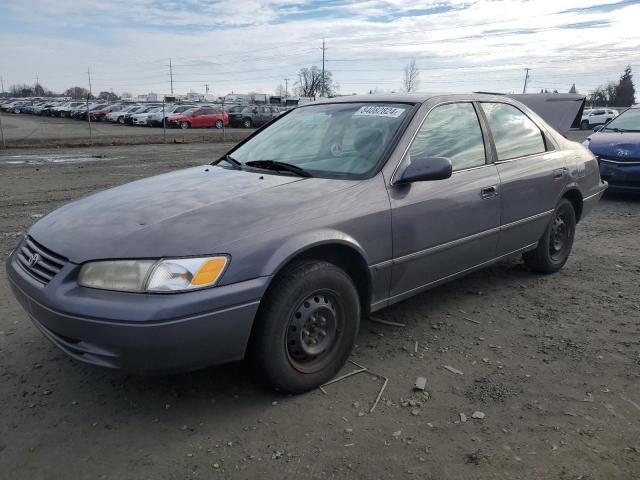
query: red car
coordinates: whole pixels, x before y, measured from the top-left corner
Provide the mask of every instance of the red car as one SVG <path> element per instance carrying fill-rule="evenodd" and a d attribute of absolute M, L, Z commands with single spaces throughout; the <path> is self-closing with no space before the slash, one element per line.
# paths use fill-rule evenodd
<path fill-rule="evenodd" d="M 183 129 L 192 128 L 209 128 L 214 127 L 219 129 L 229 125 L 229 116 L 219 108 L 205 107 L 189 109 L 182 113 L 168 116 L 168 121 L 170 125 L 179 127 Z"/>
<path fill-rule="evenodd" d="M 118 111 L 123 109 L 124 105 L 115 104 L 117 105 L 111 105 L 102 109 L 91 112 L 91 119 L 94 121 L 102 121 L 106 115 L 114 111 Z"/>

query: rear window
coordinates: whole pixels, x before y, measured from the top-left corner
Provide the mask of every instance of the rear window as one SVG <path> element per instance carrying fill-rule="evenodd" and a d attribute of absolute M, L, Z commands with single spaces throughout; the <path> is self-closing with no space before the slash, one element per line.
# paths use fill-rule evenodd
<path fill-rule="evenodd" d="M 542 153 L 546 151 L 544 139 L 542 133 L 535 123 L 521 111 L 512 105 L 500 103 L 481 103 L 482 107 L 487 118 L 493 137 L 497 153 L 498 161 L 507 160 Z"/>

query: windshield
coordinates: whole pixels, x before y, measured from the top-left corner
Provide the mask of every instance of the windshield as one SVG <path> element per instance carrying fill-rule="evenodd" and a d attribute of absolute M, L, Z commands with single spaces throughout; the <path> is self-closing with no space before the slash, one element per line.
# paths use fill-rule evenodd
<path fill-rule="evenodd" d="M 374 169 L 403 121 L 409 115 L 413 105 L 403 104 L 361 103 L 340 103 L 336 104 L 315 105 L 299 108 L 284 116 L 231 152 L 231 156 L 240 163 L 263 161 L 273 161 L 284 162 L 301 168 L 314 176 L 357 178 L 365 176 Z"/>
<path fill-rule="evenodd" d="M 610 130 L 631 131 L 640 132 L 640 108 L 633 108 L 627 110 L 618 116 L 606 125 L 605 130 Z"/>

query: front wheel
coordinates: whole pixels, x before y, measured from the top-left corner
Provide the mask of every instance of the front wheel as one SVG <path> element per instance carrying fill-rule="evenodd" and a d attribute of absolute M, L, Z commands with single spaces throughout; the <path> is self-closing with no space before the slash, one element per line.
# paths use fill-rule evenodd
<path fill-rule="evenodd" d="M 189 122 L 184 121 L 180 123 L 180 128 L 182 129 L 186 129 L 190 128 L 190 126 Z"/>
<path fill-rule="evenodd" d="M 536 272 L 545 274 L 554 273 L 560 270 L 564 265 L 568 259 L 572 248 L 575 232 L 576 222 L 576 216 L 575 211 L 571 202 L 564 197 L 555 209 L 550 222 L 540 240 L 536 249 L 532 251 L 524 253 L 523 258 L 527 266 Z"/>
<path fill-rule="evenodd" d="M 296 263 L 279 275 L 263 300 L 252 339 L 250 354 L 258 377 L 272 387 L 291 393 L 298 393 L 316 388 L 331 379 L 344 365 L 352 350 L 358 330 L 360 315 L 360 304 L 357 290 L 348 274 L 338 267 L 328 262 L 308 260 Z"/>
<path fill-rule="evenodd" d="M 223 121 L 221 120 L 217 120 L 215 123 L 215 128 L 218 129 L 222 129 L 224 125 Z"/>

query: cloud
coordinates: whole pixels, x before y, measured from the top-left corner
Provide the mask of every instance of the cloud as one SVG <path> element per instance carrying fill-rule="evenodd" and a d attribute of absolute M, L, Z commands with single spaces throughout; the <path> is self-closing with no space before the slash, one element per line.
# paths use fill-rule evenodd
<path fill-rule="evenodd" d="M 344 93 L 399 89 L 403 66 L 414 57 L 421 71 L 421 89 L 436 91 L 520 91 L 525 67 L 532 68 L 531 88 L 556 88 L 567 91 L 574 81 L 583 92 L 618 76 L 626 64 L 638 65 L 640 40 L 634 20 L 640 16 L 639 2 L 622 1 L 605 4 L 591 0 L 559 0 L 555 2 L 516 0 L 309 0 L 216 0 L 126 0 L 24 0 L 7 4 L 0 19 L 0 69 L 6 84 L 32 82 L 37 73 L 46 87 L 58 90 L 87 83 L 86 69 L 90 66 L 96 90 L 169 92 L 169 57 L 173 63 L 174 83 L 177 92 L 204 91 L 205 82 L 218 94 L 243 91 L 271 91 L 287 77 L 291 86 L 301 66 L 320 65 L 322 38 L 326 39 L 327 68 L 331 70 Z"/>

